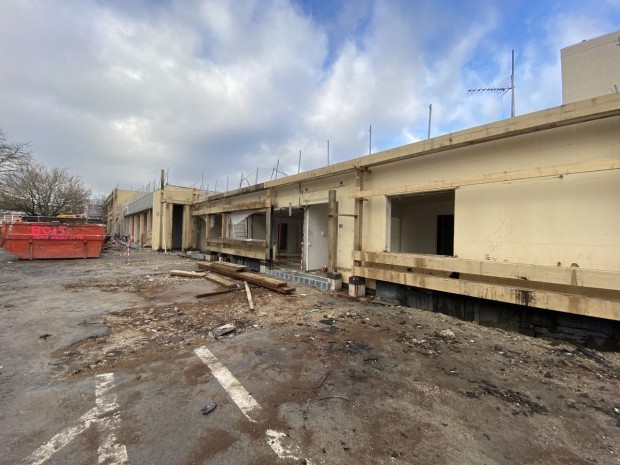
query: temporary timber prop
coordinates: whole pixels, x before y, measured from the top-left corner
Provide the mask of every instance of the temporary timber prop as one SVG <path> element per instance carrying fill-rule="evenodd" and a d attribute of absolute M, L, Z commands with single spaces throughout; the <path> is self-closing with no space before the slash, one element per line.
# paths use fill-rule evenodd
<path fill-rule="evenodd" d="M 200 269 L 210 271 L 247 282 L 253 284 L 270 289 L 283 294 L 289 294 L 295 291 L 295 287 L 290 287 L 288 282 L 256 273 L 247 271 L 247 267 L 243 265 L 239 265 L 225 262 L 198 262 L 197 265 Z"/>

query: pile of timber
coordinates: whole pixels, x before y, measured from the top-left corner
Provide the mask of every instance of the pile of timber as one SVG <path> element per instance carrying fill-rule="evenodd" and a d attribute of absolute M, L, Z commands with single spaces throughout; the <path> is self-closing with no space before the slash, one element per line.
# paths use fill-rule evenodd
<path fill-rule="evenodd" d="M 247 267 L 243 265 L 239 265 L 226 262 L 197 262 L 198 269 L 211 271 L 220 274 L 236 279 L 241 280 L 285 294 L 290 294 L 295 291 L 295 287 L 290 287 L 288 282 L 253 272 L 247 271 Z"/>
<path fill-rule="evenodd" d="M 211 273 L 204 271 L 200 272 L 181 270 L 174 270 L 174 269 L 169 272 L 170 276 L 186 277 L 193 278 L 205 278 L 214 282 L 224 287 L 229 288 L 235 288 L 239 287 L 236 282 L 224 277 L 217 274 Z"/>

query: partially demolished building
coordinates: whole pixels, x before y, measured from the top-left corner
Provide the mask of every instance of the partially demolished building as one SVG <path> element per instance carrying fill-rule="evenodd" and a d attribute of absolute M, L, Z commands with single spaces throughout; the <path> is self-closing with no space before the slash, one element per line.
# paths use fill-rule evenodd
<path fill-rule="evenodd" d="M 570 315 L 585 315 L 620 322 L 620 94 L 610 94 L 442 136 L 208 198 L 193 205 L 192 216 L 197 219 L 195 245 L 215 258 L 238 260 L 266 269 L 278 263 L 307 271 L 320 269 L 341 274 L 345 282 L 361 282 L 381 295 L 397 298 L 418 306 L 437 309 L 448 304 L 465 318 L 483 321 L 490 303 L 500 303 L 513 311 L 500 313 L 489 311 L 489 318 L 502 326 L 524 329 L 529 323 L 523 319 L 523 309 L 547 309 Z M 605 326 L 602 332 L 617 331 L 618 325 Z"/>

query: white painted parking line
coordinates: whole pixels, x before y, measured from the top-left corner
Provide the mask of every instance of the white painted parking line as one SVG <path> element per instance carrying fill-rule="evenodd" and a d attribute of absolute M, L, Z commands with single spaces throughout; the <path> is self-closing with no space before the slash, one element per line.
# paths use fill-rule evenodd
<path fill-rule="evenodd" d="M 36 450 L 27 458 L 22 462 L 32 465 L 40 465 L 49 459 L 57 452 L 64 447 L 76 437 L 89 427 L 91 423 L 95 421 L 99 412 L 98 408 L 94 407 L 89 411 L 78 419 L 77 425 L 69 427 L 57 434 Z"/>
<path fill-rule="evenodd" d="M 109 373 L 97 376 L 96 397 L 96 404 L 101 414 L 106 413 L 113 413 L 97 422 L 97 426 L 102 437 L 102 441 L 99 446 L 98 451 L 98 464 L 117 465 L 128 463 L 128 456 L 125 444 L 118 444 L 116 433 L 120 425 L 120 416 L 119 407 L 116 394 L 107 392 L 114 386 L 114 377 L 113 373 Z"/>
<path fill-rule="evenodd" d="M 302 458 L 295 454 L 299 454 L 297 447 L 287 448 L 282 445 L 282 439 L 287 437 L 287 433 L 283 433 L 270 429 L 266 431 L 267 439 L 269 445 L 279 458 L 284 459 L 292 459 L 299 462 Z M 305 463 L 308 465 L 312 465 L 312 462 L 310 460 L 306 459 Z"/>
<path fill-rule="evenodd" d="M 204 346 L 195 349 L 195 352 L 198 356 L 210 369 L 212 373 L 246 417 L 252 422 L 257 422 L 249 416 L 251 413 L 257 410 L 261 410 L 260 406 L 229 370 L 222 364 L 208 348 Z M 299 456 L 298 447 L 284 447 L 282 444 L 282 439 L 288 437 L 286 433 L 282 433 L 274 430 L 268 429 L 266 433 L 268 444 L 280 459 L 293 459 L 297 461 L 302 460 Z M 306 459 L 306 465 L 312 465 L 311 461 Z"/>
<path fill-rule="evenodd" d="M 195 349 L 195 352 L 202 361 L 208 366 L 212 373 L 216 378 L 242 412 L 251 422 L 257 422 L 250 417 L 251 413 L 262 409 L 256 401 L 234 376 L 215 356 L 208 348 L 203 346 Z"/>
<path fill-rule="evenodd" d="M 102 434 L 103 440 L 98 449 L 98 463 L 102 465 L 120 465 L 128 463 L 128 457 L 125 445 L 117 443 L 116 431 L 120 423 L 119 407 L 116 396 L 108 392 L 114 385 L 114 377 L 113 372 L 96 376 L 96 406 L 80 417 L 74 426 L 68 427 L 53 437 L 46 443 L 33 452 L 30 456 L 22 461 L 29 465 L 39 465 L 47 461 L 56 453 L 67 445 L 77 436 L 87 429 L 91 424 L 95 423 Z"/>

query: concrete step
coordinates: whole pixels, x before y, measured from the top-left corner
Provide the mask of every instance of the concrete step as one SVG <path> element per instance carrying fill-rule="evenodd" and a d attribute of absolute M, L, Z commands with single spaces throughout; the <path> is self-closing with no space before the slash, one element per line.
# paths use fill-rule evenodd
<path fill-rule="evenodd" d="M 310 286 L 325 290 L 329 289 L 328 281 L 327 277 L 322 276 L 309 273 L 305 273 L 297 271 L 277 269 L 267 269 L 264 273 L 270 276 L 288 281 Z"/>

